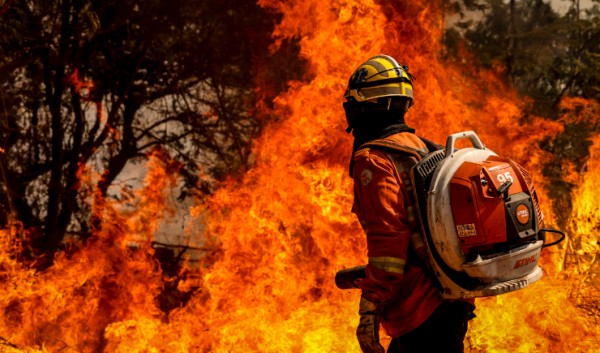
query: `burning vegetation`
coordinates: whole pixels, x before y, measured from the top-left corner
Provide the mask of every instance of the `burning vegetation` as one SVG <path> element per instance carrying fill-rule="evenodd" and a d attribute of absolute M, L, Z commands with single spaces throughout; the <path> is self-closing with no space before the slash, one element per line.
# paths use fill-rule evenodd
<path fill-rule="evenodd" d="M 190 237 L 202 237 L 204 241 L 193 246 L 204 249 L 201 257 L 170 271 L 158 261 L 152 243 L 162 221 L 178 216 L 171 193 L 179 181 L 174 171 L 181 166 L 159 149 L 148 155 L 147 174 L 142 186 L 116 201 L 97 188 L 102 177 L 90 164 L 79 165 L 77 191 L 85 195 L 94 227 L 92 236 L 83 244 L 73 244 L 70 250 L 57 252 L 52 266 L 40 271 L 27 268 L 19 256 L 26 239 L 33 236 L 14 219 L 0 234 L 0 352 L 360 352 L 355 335 L 359 292 L 338 290 L 333 281 L 337 270 L 365 263 L 366 243 L 361 229 L 351 212 L 351 181 L 347 171 L 351 147 L 341 103 L 347 77 L 363 59 L 384 52 L 409 65 L 415 79 L 415 105 L 407 115 L 407 123 L 416 128 L 418 134 L 442 142 L 451 133 L 473 129 L 489 148 L 524 165 L 535 181 L 547 225 L 556 224 L 559 216 L 568 220 L 568 240 L 541 257 L 545 278 L 523 290 L 492 298 L 477 299 L 476 317 L 467 336 L 466 352 L 600 352 L 600 292 L 598 252 L 600 206 L 595 195 L 600 163 L 600 136 L 594 136 L 586 171 L 571 171 L 568 177 L 575 186 L 571 215 L 552 208 L 551 183 L 541 172 L 553 156 L 539 145 L 562 132 L 565 119 L 598 122 L 599 105 L 593 101 L 565 99 L 562 121 L 521 114 L 527 104 L 498 77 L 503 72 L 476 69 L 465 54 L 465 63 L 441 60 L 444 11 L 441 1 L 376 2 L 372 1 L 260 1 L 261 6 L 282 16 L 273 33 L 276 42 L 273 52 L 290 40 L 297 40 L 310 79 L 287 82 L 289 88 L 272 101 L 260 103 L 261 114 L 277 116 L 254 142 L 252 167 L 240 177 L 227 179 L 212 196 L 189 210 L 192 219 L 183 231 Z"/>

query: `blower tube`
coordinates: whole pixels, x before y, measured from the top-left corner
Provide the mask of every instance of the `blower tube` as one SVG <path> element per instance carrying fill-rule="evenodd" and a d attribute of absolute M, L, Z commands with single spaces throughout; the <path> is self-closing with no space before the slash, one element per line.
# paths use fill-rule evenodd
<path fill-rule="evenodd" d="M 556 245 L 563 241 L 566 237 L 565 233 L 559 230 L 548 228 L 541 228 L 539 232 L 544 243 L 542 247 L 543 248 Z M 559 239 L 553 242 L 546 244 L 546 233 L 554 233 L 562 235 Z"/>
<path fill-rule="evenodd" d="M 336 286 L 340 289 L 354 289 L 358 288 L 357 283 L 359 280 L 366 278 L 366 265 L 363 265 L 355 267 L 341 270 L 336 273 L 335 280 Z"/>

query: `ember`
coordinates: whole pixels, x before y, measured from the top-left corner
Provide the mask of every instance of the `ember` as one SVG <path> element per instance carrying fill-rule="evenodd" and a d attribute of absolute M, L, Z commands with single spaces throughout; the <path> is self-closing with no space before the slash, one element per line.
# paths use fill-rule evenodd
<path fill-rule="evenodd" d="M 491 149 L 518 161 L 533 175 L 547 223 L 554 223 L 546 184 L 540 170 L 549 157 L 538 146 L 538 142 L 561 131 L 561 124 L 534 117 L 522 122 L 520 99 L 493 72 L 471 72 L 472 67 L 450 66 L 440 60 L 443 19 L 441 1 L 386 2 L 381 6 L 372 1 L 260 1 L 261 5 L 282 13 L 283 17 L 274 34 L 278 39 L 300 37 L 301 53 L 310 66 L 311 82 L 290 82 L 290 90 L 276 98 L 274 112 L 283 119 L 267 127 L 255 144 L 256 165 L 240 180 L 230 180 L 202 207 L 192 210 L 193 215 L 204 217 L 206 246 L 213 249 L 199 268 L 189 270 L 177 286 L 182 292 L 198 288 L 188 302 L 166 315 L 155 301 L 165 282 L 158 265 L 154 261 L 149 243 L 162 219 L 174 216 L 167 192 L 177 182 L 169 175 L 164 156 L 151 155 L 145 185 L 126 201 L 130 207 L 90 195 L 94 214 L 103 220 L 95 238 L 74 255 L 59 254 L 54 266 L 39 274 L 24 268 L 10 254 L 12 231 L 0 231 L 0 278 L 4 284 L 0 289 L 0 351 L 53 352 L 63 351 L 100 352 L 360 352 L 355 336 L 359 291 L 339 291 L 334 284 L 335 271 L 365 263 L 366 244 L 361 229 L 351 212 L 351 181 L 346 172 L 351 145 L 341 104 L 347 77 L 364 58 L 381 53 L 391 54 L 409 67 L 415 78 L 415 105 L 406 117 L 419 134 L 442 142 L 451 133 L 473 129 Z M 565 255 L 564 250 L 542 256 L 545 278 L 522 291 L 477 301 L 478 309 L 467 339 L 469 352 L 597 352 L 599 329 L 578 306 L 589 297 L 573 298 L 572 288 L 584 285 L 597 301 L 597 279 L 577 277 L 586 267 L 568 271 L 557 266 Z M 598 176 L 588 171 L 577 192 L 570 237 L 579 240 L 568 244 L 582 254 L 582 266 L 592 266 L 597 252 L 598 204 L 594 199 Z M 588 170 L 596 170 L 600 161 L 600 143 L 597 137 Z M 82 184 L 94 177 L 91 171 L 81 170 Z M 133 248 L 128 246 L 132 241 L 141 246 Z"/>

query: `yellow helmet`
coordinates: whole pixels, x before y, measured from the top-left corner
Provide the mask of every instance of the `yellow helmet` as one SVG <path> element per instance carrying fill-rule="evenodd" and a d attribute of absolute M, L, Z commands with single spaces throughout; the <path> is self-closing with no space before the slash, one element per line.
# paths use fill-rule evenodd
<path fill-rule="evenodd" d="M 412 83 L 413 77 L 408 71 L 408 67 L 399 65 L 395 59 L 387 55 L 380 54 L 373 57 L 358 67 L 351 76 L 344 96 L 348 101 L 363 102 L 371 102 L 375 103 L 379 98 L 388 97 L 403 97 L 409 100 L 406 109 L 413 104 L 413 87 Z"/>

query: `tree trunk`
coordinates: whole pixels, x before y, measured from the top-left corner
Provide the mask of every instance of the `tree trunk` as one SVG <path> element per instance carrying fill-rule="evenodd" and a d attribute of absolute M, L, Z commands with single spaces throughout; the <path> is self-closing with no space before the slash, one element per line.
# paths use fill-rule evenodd
<path fill-rule="evenodd" d="M 64 132 L 62 110 L 62 102 L 64 90 L 64 86 L 63 82 L 65 75 L 65 58 L 69 45 L 71 33 L 70 32 L 70 1 L 65 0 L 62 4 L 61 18 L 60 48 L 56 67 L 51 62 L 44 68 L 47 72 L 46 77 L 52 77 L 52 71 L 54 71 L 53 82 L 46 82 L 47 85 L 53 88 L 50 97 L 51 126 L 52 132 L 51 149 L 52 165 L 48 187 L 48 197 L 46 221 L 46 225 L 44 230 L 45 248 L 47 257 L 45 262 L 40 266 L 44 267 L 52 264 L 53 257 L 64 235 L 64 233 L 59 226 L 59 215 L 61 211 L 61 199 L 63 195 L 63 191 L 64 181 L 63 176 L 64 154 L 63 144 L 64 140 Z"/>
<path fill-rule="evenodd" d="M 72 214 L 77 207 L 77 198 L 79 191 L 78 172 L 79 166 L 85 164 L 89 157 L 84 160 L 80 159 L 82 147 L 82 142 L 85 126 L 85 119 L 80 97 L 79 93 L 72 87 L 71 96 L 71 102 L 75 124 L 72 136 L 70 152 L 68 158 L 64 160 L 67 163 L 64 177 L 65 181 L 65 191 L 64 196 L 61 202 L 61 208 L 56 231 L 61 241 L 64 236 L 71 221 Z M 70 62 L 72 62 L 75 69 L 78 69 L 80 64 L 79 55 L 80 47 L 77 39 L 72 41 L 72 46 Z M 70 29 L 77 29 L 79 26 L 79 13 L 81 10 L 81 5 L 74 1 L 73 10 L 76 15 L 72 17 L 72 22 L 68 24 Z"/>
<path fill-rule="evenodd" d="M 515 53 L 516 45 L 516 17 L 515 0 L 510 0 L 509 9 L 509 14 L 510 18 L 508 34 L 507 49 L 507 53 L 505 62 L 507 70 L 507 73 L 509 76 L 513 85 L 515 84 L 513 72 L 514 68 Z"/>

